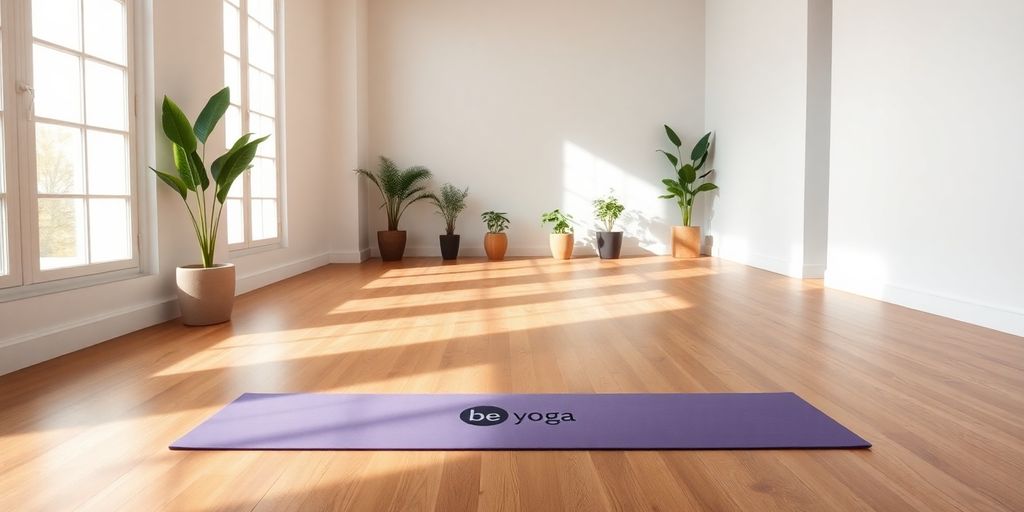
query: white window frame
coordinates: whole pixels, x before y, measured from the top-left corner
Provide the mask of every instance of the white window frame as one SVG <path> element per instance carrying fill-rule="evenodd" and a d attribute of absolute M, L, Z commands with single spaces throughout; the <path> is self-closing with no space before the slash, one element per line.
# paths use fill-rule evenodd
<path fill-rule="evenodd" d="M 228 244 L 229 254 L 242 255 L 251 252 L 283 247 L 286 239 L 285 176 L 284 126 L 285 114 L 284 89 L 285 64 L 284 60 L 284 12 L 282 0 L 273 0 L 274 20 L 273 34 L 275 55 L 274 60 L 275 112 L 274 123 L 275 155 L 273 159 L 276 169 L 277 237 L 259 240 L 252 240 L 252 201 L 250 172 L 245 172 L 241 177 L 244 242 Z M 239 9 L 239 77 L 241 90 L 239 99 L 241 134 L 252 132 L 250 127 L 248 26 L 249 22 L 248 0 L 221 0 L 223 3 L 230 3 Z M 222 48 L 222 54 L 229 55 L 226 48 Z M 260 137 L 265 134 L 253 134 Z M 229 145 L 235 141 L 227 141 Z"/>
<path fill-rule="evenodd" d="M 10 275 L 0 277 L 0 301 L 127 278 L 140 275 L 143 258 L 140 232 L 144 221 L 140 201 L 140 163 L 146 161 L 146 142 L 137 109 L 138 100 L 137 85 L 143 81 L 139 34 L 140 17 L 137 9 L 145 9 L 133 0 L 118 0 L 125 6 L 126 48 L 126 61 L 123 65 L 85 54 L 85 49 L 75 50 L 43 41 L 45 46 L 83 59 L 83 123 L 71 123 L 43 118 L 38 120 L 50 124 L 117 133 L 126 133 L 120 130 L 107 130 L 86 124 L 84 96 L 84 62 L 88 60 L 125 69 L 126 73 L 129 200 L 131 259 L 43 270 L 39 259 L 38 202 L 40 195 L 36 191 L 35 117 L 34 112 L 32 56 L 35 40 L 32 33 L 31 0 L 14 0 L 3 3 L 3 45 L 5 72 L 3 83 L 5 98 L 4 124 L 15 125 L 14 133 L 5 130 L 8 164 L 13 160 L 17 165 L 7 167 L 10 268 Z M 68 194 L 64 197 L 106 197 L 99 194 Z M 87 166 L 87 147 L 83 138 L 83 163 Z M 79 9 L 82 16 L 84 2 L 79 0 Z M 90 229 L 87 216 L 85 230 Z M 16 116 L 12 123 L 7 119 Z"/>

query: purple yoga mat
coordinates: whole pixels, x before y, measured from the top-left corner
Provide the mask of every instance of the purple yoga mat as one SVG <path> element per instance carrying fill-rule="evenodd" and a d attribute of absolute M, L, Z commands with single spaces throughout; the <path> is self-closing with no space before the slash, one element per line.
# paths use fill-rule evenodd
<path fill-rule="evenodd" d="M 633 394 L 258 394 L 246 393 L 170 446 L 174 449 L 221 450 L 581 450 L 833 448 L 868 448 L 870 444 L 792 393 Z"/>

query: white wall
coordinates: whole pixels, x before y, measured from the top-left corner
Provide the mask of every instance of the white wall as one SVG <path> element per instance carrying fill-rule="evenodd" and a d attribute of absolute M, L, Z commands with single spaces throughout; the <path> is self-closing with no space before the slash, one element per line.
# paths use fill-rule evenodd
<path fill-rule="evenodd" d="M 108 284 L 19 300 L 0 303 L 0 374 L 114 337 L 177 316 L 174 294 L 174 266 L 194 262 L 198 252 L 179 197 L 162 186 L 157 191 L 157 205 L 150 205 L 158 220 L 155 243 L 159 248 L 153 274 Z M 230 256 L 222 239 L 217 260 L 236 263 L 240 293 L 327 263 L 329 226 L 325 219 L 329 189 L 323 185 L 328 177 L 328 119 L 335 114 L 324 107 L 325 99 L 333 85 L 324 80 L 322 63 L 326 60 L 325 40 L 329 22 L 326 16 L 326 0 L 289 1 L 286 10 L 286 138 L 288 247 L 243 257 Z M 211 93 L 223 86 L 221 25 L 222 13 L 220 1 L 179 0 L 154 2 L 152 35 L 155 99 L 149 107 L 155 117 L 163 94 L 173 97 L 192 118 L 198 113 Z M 157 166 L 164 168 L 173 167 L 161 134 L 157 137 Z M 141 171 L 143 189 L 156 187 L 148 171 Z M 211 138 L 211 147 L 223 143 L 223 126 Z"/>
<path fill-rule="evenodd" d="M 664 253 L 670 225 L 679 223 L 678 208 L 670 201 L 656 199 L 663 189 L 660 180 L 671 175 L 670 166 L 654 151 L 667 145 L 661 124 L 670 123 L 692 144 L 703 132 L 704 57 L 703 0 L 651 0 L 640 2 L 589 0 L 486 2 L 471 0 L 372 0 L 369 11 L 369 112 L 371 157 L 385 153 L 403 166 L 426 165 L 435 172 L 434 188 L 447 181 L 470 189 L 469 208 L 458 221 L 464 255 L 481 255 L 484 229 L 478 214 L 491 209 L 510 213 L 510 254 L 548 255 L 547 231 L 540 227 L 540 213 L 557 207 L 568 211 L 579 220 L 577 245 L 592 239 L 591 200 L 613 188 L 630 211 L 624 253 Z M 439 256 L 437 235 L 443 233 L 443 223 L 429 205 L 411 206 L 400 227 L 409 232 L 409 254 Z M 375 231 L 386 227 L 375 188 L 366 198 L 372 247 L 376 250 Z M 578 254 L 594 250 L 578 246 Z"/>
<path fill-rule="evenodd" d="M 834 0 L 832 142 L 827 285 L 1010 332 L 1024 336 L 1024 193 L 1024 161 L 1021 157 L 1024 135 L 1024 3 L 1018 0 L 956 1 Z"/>
<path fill-rule="evenodd" d="M 808 226 L 827 212 L 827 202 L 814 200 L 827 194 L 827 138 L 808 139 L 827 125 L 827 68 L 828 19 L 827 2 L 820 0 L 783 0 L 771 2 L 751 2 L 743 0 L 717 0 L 707 3 L 706 118 L 708 130 L 715 130 L 714 179 L 721 189 L 712 205 L 708 232 L 713 239 L 713 255 L 796 277 L 820 277 L 824 261 L 825 231 L 822 224 Z M 813 176 L 810 182 L 805 179 L 810 172 Z"/>

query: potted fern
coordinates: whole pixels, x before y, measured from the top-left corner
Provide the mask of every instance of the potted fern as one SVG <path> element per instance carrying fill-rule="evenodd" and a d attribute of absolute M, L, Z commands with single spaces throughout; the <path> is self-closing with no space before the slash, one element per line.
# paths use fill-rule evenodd
<path fill-rule="evenodd" d="M 176 267 L 176 280 L 183 321 L 186 325 L 210 325 L 230 320 L 235 292 L 235 268 L 233 264 L 215 264 L 215 255 L 221 217 L 228 193 L 236 179 L 250 168 L 258 147 L 269 135 L 254 140 L 251 133 L 241 136 L 226 153 L 216 159 L 208 167 L 203 160 L 207 139 L 225 113 L 230 102 L 230 89 L 224 88 L 211 97 L 193 125 L 177 104 L 165 95 L 162 105 L 162 130 L 171 143 L 176 172 L 163 172 L 150 167 L 160 180 L 175 191 L 184 202 L 199 245 L 202 263 Z"/>
<path fill-rule="evenodd" d="M 707 160 L 712 132 L 707 133 L 696 143 L 689 155 L 689 162 L 685 161 L 681 152 L 682 141 L 671 127 L 664 125 L 668 140 L 676 147 L 675 154 L 661 150 L 672 166 L 677 179 L 662 179 L 668 193 L 659 197 L 665 199 L 674 199 L 681 210 L 683 226 L 672 226 L 672 256 L 678 258 L 693 258 L 700 256 L 701 242 L 701 231 L 699 226 L 691 226 L 693 202 L 697 194 L 717 189 L 717 184 L 702 181 L 713 171 L 709 170 L 698 175 Z"/>
<path fill-rule="evenodd" d="M 485 236 L 484 241 L 484 246 L 488 259 L 492 261 L 499 261 L 503 260 L 508 244 L 507 234 L 505 232 L 509 225 L 509 220 L 504 212 L 487 211 L 480 215 L 488 230 Z"/>
<path fill-rule="evenodd" d="M 361 169 L 354 170 L 357 174 L 366 178 L 378 188 L 383 200 L 381 207 L 386 210 L 388 227 L 386 231 L 377 231 L 378 247 L 383 261 L 399 261 L 403 257 L 407 240 L 407 232 L 398 229 L 400 220 L 406 209 L 413 203 L 433 197 L 426 189 L 425 183 L 431 178 L 431 170 L 421 166 L 414 166 L 403 170 L 398 167 L 395 162 L 385 156 L 381 156 L 378 171 L 374 173 Z"/>
<path fill-rule="evenodd" d="M 466 207 L 466 199 L 468 195 L 468 188 L 461 190 L 446 182 L 441 188 L 440 195 L 431 195 L 430 199 L 437 209 L 437 213 L 445 219 L 445 234 L 439 235 L 439 239 L 443 260 L 454 260 L 458 257 L 460 242 L 460 235 L 454 233 L 457 218 Z"/>
<path fill-rule="evenodd" d="M 621 251 L 623 233 L 619 231 L 613 231 L 615 222 L 623 212 L 625 208 L 611 192 L 608 196 L 593 201 L 595 216 L 603 223 L 605 230 L 596 232 L 597 237 L 596 241 L 600 259 L 619 259 Z"/>
<path fill-rule="evenodd" d="M 553 211 L 542 214 L 542 225 L 552 223 L 552 232 L 549 236 L 549 244 L 552 254 L 555 259 L 566 260 L 571 259 L 574 245 L 574 240 L 573 229 L 571 225 L 572 220 L 572 216 L 555 209 Z"/>

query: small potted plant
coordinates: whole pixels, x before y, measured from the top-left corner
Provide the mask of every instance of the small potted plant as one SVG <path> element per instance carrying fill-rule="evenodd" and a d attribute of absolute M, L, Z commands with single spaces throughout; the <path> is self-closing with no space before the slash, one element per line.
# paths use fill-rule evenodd
<path fill-rule="evenodd" d="M 573 229 L 571 225 L 572 220 L 572 216 L 555 209 L 553 211 L 542 214 L 542 225 L 550 223 L 553 224 L 552 232 L 549 236 L 549 243 L 552 255 L 555 259 L 566 260 L 571 259 L 574 245 Z"/>
<path fill-rule="evenodd" d="M 234 264 L 215 264 L 214 259 L 221 217 L 228 193 L 236 179 L 250 168 L 258 147 L 269 135 L 254 140 L 251 133 L 241 136 L 226 153 L 213 161 L 209 167 L 202 161 L 207 139 L 225 113 L 230 102 L 230 89 L 224 88 L 211 97 L 193 125 L 177 104 L 165 95 L 162 106 L 162 126 L 164 134 L 171 142 L 176 172 L 163 172 L 150 168 L 162 182 L 173 189 L 183 199 L 198 241 L 203 263 L 176 267 L 176 281 L 183 322 L 187 325 L 200 326 L 230 321 L 236 285 Z M 207 193 L 212 186 L 212 195 Z"/>
<path fill-rule="evenodd" d="M 377 231 L 378 245 L 382 261 L 398 261 L 402 259 L 407 241 L 407 232 L 398 229 L 400 220 L 406 209 L 412 204 L 418 201 L 431 198 L 431 194 L 426 191 L 425 182 L 431 178 L 431 171 L 425 167 L 417 166 L 402 170 L 389 158 L 381 156 L 377 174 L 359 168 L 354 172 L 369 179 L 379 190 L 384 201 L 381 207 L 386 210 L 388 227 L 386 231 Z"/>
<path fill-rule="evenodd" d="M 662 179 L 668 193 L 659 197 L 665 199 L 674 199 L 681 210 L 683 226 L 672 226 L 672 256 L 678 258 L 692 258 L 700 256 L 701 242 L 701 231 L 699 226 L 691 226 L 692 209 L 694 200 L 699 193 L 714 190 L 718 188 L 714 183 L 706 182 L 698 183 L 710 174 L 712 170 L 699 174 L 707 159 L 712 133 L 708 133 L 701 138 L 693 148 L 689 156 L 689 162 L 684 161 L 681 151 L 682 141 L 673 129 L 665 125 L 666 134 L 670 141 L 676 148 L 675 154 L 661 150 L 657 150 L 664 154 L 674 169 L 677 179 Z"/>
<path fill-rule="evenodd" d="M 486 226 L 488 231 L 485 236 L 484 241 L 484 246 L 488 259 L 492 261 L 502 261 L 508 246 L 507 234 L 505 232 L 509 225 L 509 220 L 504 212 L 487 211 L 482 214 L 481 217 Z"/>
<path fill-rule="evenodd" d="M 596 216 L 604 225 L 605 230 L 596 232 L 597 237 L 596 241 L 599 254 L 601 259 L 619 259 L 621 250 L 623 233 L 619 231 L 613 231 L 615 222 L 623 212 L 625 208 L 611 192 L 608 196 L 593 201 Z"/>
<path fill-rule="evenodd" d="M 445 234 L 438 236 L 443 260 L 454 260 L 458 257 L 460 242 L 460 235 L 454 234 L 457 218 L 466 207 L 466 199 L 468 195 L 468 188 L 461 190 L 446 182 L 441 188 L 440 195 L 431 195 L 430 199 L 437 209 L 437 213 L 445 219 Z"/>

